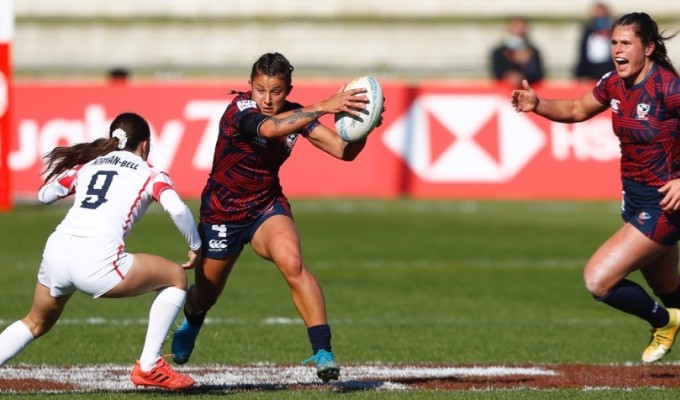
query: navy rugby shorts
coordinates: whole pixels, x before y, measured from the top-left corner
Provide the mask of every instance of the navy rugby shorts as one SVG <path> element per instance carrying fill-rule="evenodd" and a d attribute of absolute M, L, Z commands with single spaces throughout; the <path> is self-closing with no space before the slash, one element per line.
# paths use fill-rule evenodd
<path fill-rule="evenodd" d="M 652 240 L 657 243 L 665 245 L 675 245 L 680 239 L 680 212 L 666 212 L 661 209 L 660 202 L 663 198 L 664 194 L 658 192 L 658 188 L 648 186 L 629 180 L 623 179 L 623 196 L 621 208 L 622 219 L 627 223 L 629 223 Z"/>
<path fill-rule="evenodd" d="M 239 225 L 233 224 L 209 224 L 201 222 L 198 227 L 200 237 L 202 241 L 203 257 L 214 259 L 223 259 L 229 256 L 236 255 L 241 253 L 246 244 L 250 243 L 257 229 L 269 218 L 276 215 L 285 215 L 292 218 L 289 205 L 284 204 L 285 200 L 278 199 L 269 207 L 253 222 L 246 224 Z"/>

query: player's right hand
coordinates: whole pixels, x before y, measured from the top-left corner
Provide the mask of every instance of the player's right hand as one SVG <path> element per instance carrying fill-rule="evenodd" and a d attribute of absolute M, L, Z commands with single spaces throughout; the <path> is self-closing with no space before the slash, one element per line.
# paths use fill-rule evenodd
<path fill-rule="evenodd" d="M 530 86 L 527 80 L 522 80 L 522 85 L 523 89 L 513 90 L 512 95 L 511 103 L 514 109 L 518 112 L 528 112 L 533 111 L 537 108 L 539 101 L 538 97 L 535 92 Z"/>
<path fill-rule="evenodd" d="M 182 268 L 186 270 L 188 269 L 192 269 L 199 265 L 202 259 L 201 254 L 201 248 L 194 250 L 189 249 L 188 256 L 188 261 L 182 264 Z"/>

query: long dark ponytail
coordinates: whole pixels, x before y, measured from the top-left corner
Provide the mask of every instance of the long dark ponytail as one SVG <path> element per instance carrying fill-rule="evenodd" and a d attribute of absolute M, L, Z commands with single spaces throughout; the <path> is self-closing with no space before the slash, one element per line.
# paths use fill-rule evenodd
<path fill-rule="evenodd" d="M 100 156 L 116 150 L 135 150 L 141 141 L 150 140 L 150 129 L 146 120 L 138 114 L 132 113 L 122 113 L 112 121 L 109 131 L 109 138 L 100 138 L 88 143 L 80 143 L 70 146 L 56 147 L 44 156 L 45 164 L 43 172 L 46 176 L 44 182 L 48 182 L 63 172 L 77 165 L 84 164 Z"/>

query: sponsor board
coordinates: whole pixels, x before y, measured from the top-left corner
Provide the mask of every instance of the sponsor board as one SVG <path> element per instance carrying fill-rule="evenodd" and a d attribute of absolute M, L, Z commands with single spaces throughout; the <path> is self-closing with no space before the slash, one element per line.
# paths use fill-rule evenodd
<path fill-rule="evenodd" d="M 432 84 L 413 86 L 398 82 L 385 82 L 384 89 L 386 111 L 383 124 L 372 133 L 362 154 L 353 162 L 339 161 L 316 149 L 306 140 L 297 140 L 292 156 L 281 169 L 281 178 L 285 193 L 292 197 L 342 196 L 351 197 L 422 197 L 516 199 L 618 199 L 620 194 L 618 172 L 619 146 L 611 127 L 609 111 L 583 123 L 570 125 L 551 122 L 532 114 L 517 114 L 510 105 L 510 92 L 495 86 L 444 86 Z M 107 136 L 109 122 L 120 112 L 133 111 L 144 115 L 151 123 L 153 149 L 149 161 L 170 174 L 182 196 L 197 199 L 209 173 L 220 116 L 233 96 L 225 94 L 229 88 L 248 90 L 242 82 L 213 84 L 45 85 L 21 83 L 15 85 L 12 128 L 8 162 L 13 178 L 11 194 L 16 199 L 34 199 L 41 182 L 42 156 L 53 148 Z M 343 84 L 299 82 L 290 100 L 309 105 L 335 92 Z M 548 97 L 575 97 L 589 89 L 578 86 L 554 87 L 543 85 L 539 94 Z M 332 116 L 324 116 L 321 121 L 332 128 Z"/>

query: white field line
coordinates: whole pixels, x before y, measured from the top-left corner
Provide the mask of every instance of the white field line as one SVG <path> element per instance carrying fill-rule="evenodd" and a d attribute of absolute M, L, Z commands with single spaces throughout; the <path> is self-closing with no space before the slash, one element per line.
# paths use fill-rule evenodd
<path fill-rule="evenodd" d="M 62 318 L 56 324 L 61 325 L 95 326 L 99 325 L 118 326 L 148 326 L 148 319 L 144 318 L 133 319 L 129 318 L 116 318 L 91 317 L 87 318 Z M 300 318 L 278 317 L 269 317 L 256 322 L 248 319 L 230 318 L 208 318 L 204 321 L 206 325 L 251 325 L 255 324 L 264 325 L 299 325 L 304 324 Z M 386 320 L 371 318 L 369 319 L 335 319 L 330 322 L 335 325 L 357 326 L 393 324 L 406 325 L 415 325 L 421 323 L 417 321 L 399 320 L 392 319 Z M 621 322 L 613 319 L 594 318 L 590 319 L 584 318 L 577 318 L 565 319 L 555 319 L 551 323 L 571 326 L 578 325 L 588 325 L 611 326 Z M 471 325 L 478 324 L 483 321 L 478 319 L 458 318 L 448 318 L 430 323 L 442 325 Z M 0 327 L 8 326 L 17 320 L 0 319 Z M 515 323 L 521 320 L 514 318 Z"/>
<path fill-rule="evenodd" d="M 467 269 L 478 270 L 482 269 L 495 270 L 577 270 L 582 269 L 588 260 L 582 259 L 506 259 L 502 260 L 488 259 L 481 258 L 457 261 L 443 260 L 429 260 L 425 259 L 417 260 L 401 260 L 367 259 L 359 260 L 350 262 L 352 268 L 375 269 L 404 269 L 435 270 L 456 268 L 457 269 Z M 313 268 L 325 269 L 336 268 L 339 263 L 337 260 L 327 260 L 319 259 L 313 262 Z"/>
<path fill-rule="evenodd" d="M 357 365 L 342 367 L 340 381 L 331 383 L 329 387 L 354 388 L 381 390 L 408 390 L 408 385 L 392 381 L 402 379 L 433 379 L 471 377 L 540 376 L 554 376 L 558 373 L 549 369 L 534 367 L 517 367 L 495 366 L 462 367 L 393 366 L 385 365 Z M 288 385 L 316 385 L 321 383 L 315 375 L 314 367 L 292 366 L 261 363 L 252 365 L 238 366 L 210 365 L 183 367 L 179 369 L 196 380 L 195 390 L 201 391 L 201 387 L 208 391 L 280 387 Z M 0 368 L 0 380 L 15 380 L 28 379 L 59 383 L 63 385 L 72 385 L 85 392 L 104 391 L 127 391 L 135 388 L 128 377 L 132 366 L 112 364 L 64 367 L 20 364 Z"/>

